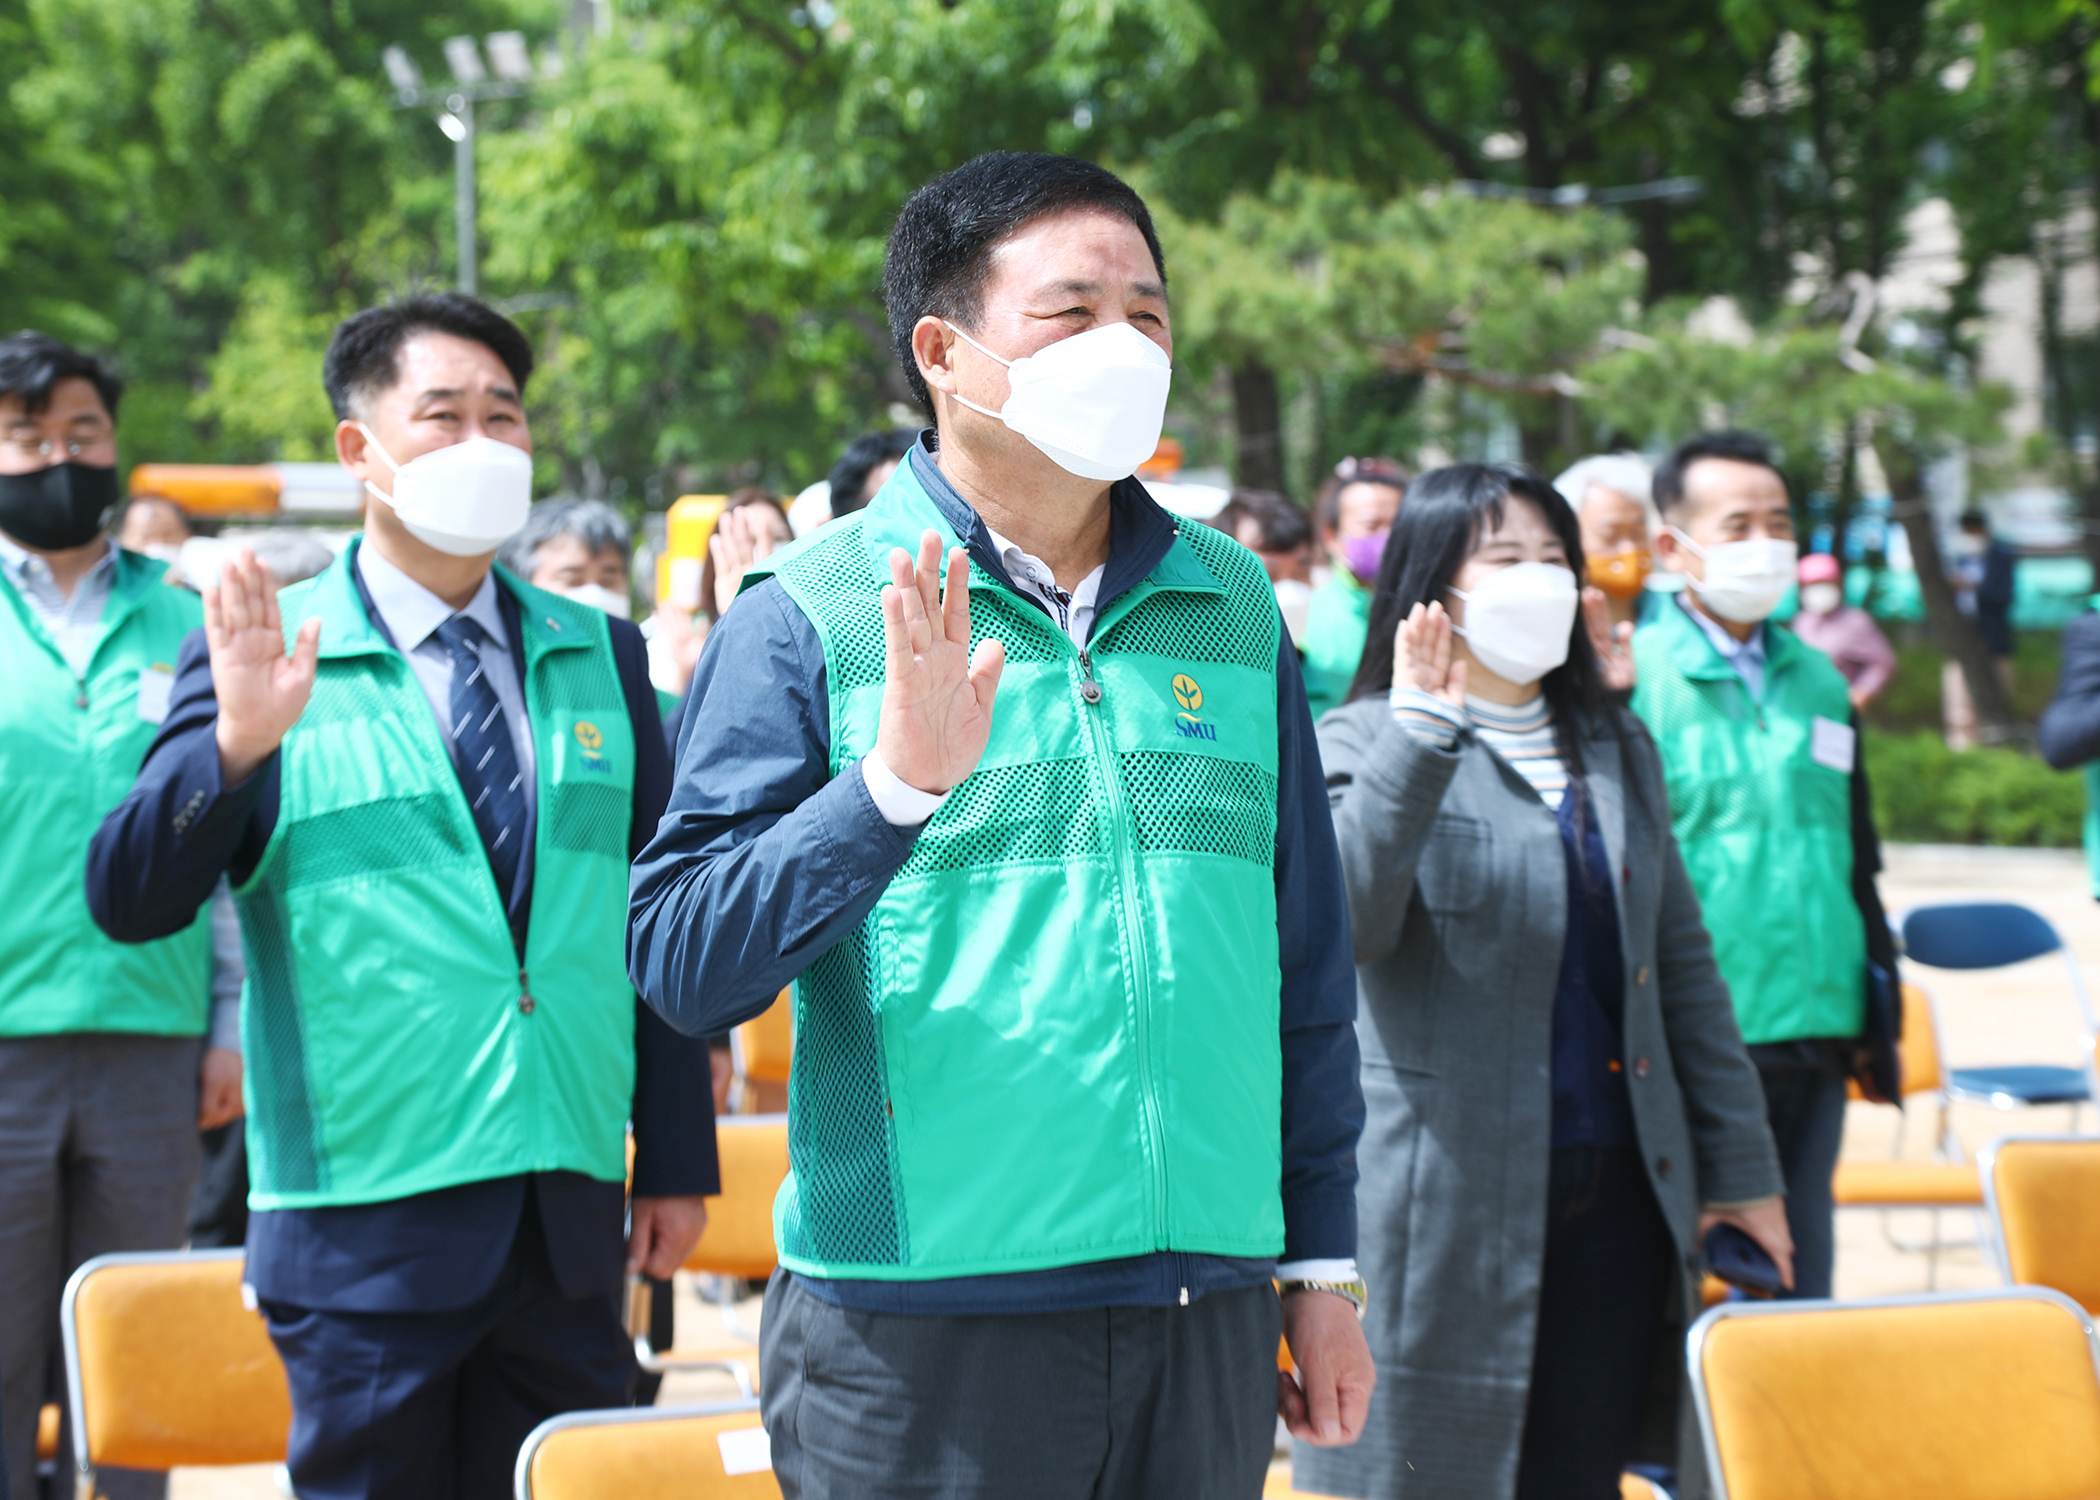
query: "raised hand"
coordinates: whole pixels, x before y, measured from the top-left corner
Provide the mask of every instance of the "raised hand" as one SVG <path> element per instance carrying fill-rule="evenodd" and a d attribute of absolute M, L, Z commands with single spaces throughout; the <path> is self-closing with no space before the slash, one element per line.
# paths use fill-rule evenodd
<path fill-rule="evenodd" d="M 1591 586 L 1582 590 L 1582 607 L 1585 625 L 1606 691 L 1617 693 L 1633 691 L 1636 680 L 1636 670 L 1629 646 L 1634 628 L 1630 623 L 1614 626 L 1610 618 L 1608 602 L 1601 589 Z"/>
<path fill-rule="evenodd" d="M 1464 712 L 1467 663 L 1463 658 L 1454 661 L 1451 621 L 1440 602 L 1418 603 L 1400 623 L 1396 633 L 1394 686 L 1411 687 Z"/>
<path fill-rule="evenodd" d="M 752 565 L 770 555 L 781 544 L 762 506 L 751 505 L 729 511 L 721 517 L 709 541 L 709 551 L 714 564 L 715 615 L 719 618 L 737 596 L 745 574 Z"/>
<path fill-rule="evenodd" d="M 286 653 L 274 576 L 244 545 L 222 567 L 218 586 L 203 591 L 206 634 L 219 713 L 216 732 L 224 783 L 232 785 L 245 780 L 274 752 L 307 705 L 315 679 L 320 620 L 304 621 L 291 654 Z"/>
<path fill-rule="evenodd" d="M 917 564 L 902 547 L 891 550 L 892 583 L 883 588 L 881 598 L 886 648 L 885 690 L 878 724 L 877 749 L 885 765 L 906 784 L 930 793 L 946 793 L 973 771 L 988 741 L 994 699 L 1005 659 L 1003 644 L 989 638 L 970 654 L 969 567 L 966 553 L 958 547 L 948 555 L 945 598 L 941 588 L 941 544 L 938 534 L 929 529 L 922 535 Z"/>

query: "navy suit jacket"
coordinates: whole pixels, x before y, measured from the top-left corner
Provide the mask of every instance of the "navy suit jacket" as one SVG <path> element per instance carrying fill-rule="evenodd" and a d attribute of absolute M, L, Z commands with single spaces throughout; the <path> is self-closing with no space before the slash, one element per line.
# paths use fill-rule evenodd
<path fill-rule="evenodd" d="M 623 1186 L 559 1170 L 487 1180 L 373 1204 L 257 1212 L 249 1219 L 247 1280 L 268 1300 L 330 1311 L 441 1312 L 465 1307 L 492 1290 L 516 1240 L 529 1193 L 535 1195 L 549 1259 L 564 1295 L 579 1297 L 617 1292 L 625 1267 Z M 239 885 L 256 869 L 278 817 L 280 764 L 277 755 L 237 787 L 222 786 L 216 740 L 217 701 L 202 630 L 185 640 L 166 718 L 128 798 L 108 815 L 89 847 L 88 902 L 98 926 L 119 941 L 148 941 L 188 927 L 224 873 Z M 634 1191 L 637 1196 L 690 1196 L 719 1192 L 709 1060 L 705 1043 L 683 1037 L 637 1002 Z M 637 749 L 630 856 L 652 837 L 668 798 L 671 773 L 641 633 L 631 623 L 614 619 L 611 641 Z M 509 909 L 513 940 L 522 952 L 529 926 L 533 880 L 529 857 L 521 866 Z M 520 683 L 526 679 L 517 603 L 498 589 Z M 387 635 L 361 577 L 352 570 L 367 616 Z"/>

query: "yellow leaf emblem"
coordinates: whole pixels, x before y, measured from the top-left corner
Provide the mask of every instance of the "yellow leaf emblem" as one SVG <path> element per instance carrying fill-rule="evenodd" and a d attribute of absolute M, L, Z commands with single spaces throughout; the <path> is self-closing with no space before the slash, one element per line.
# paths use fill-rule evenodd
<path fill-rule="evenodd" d="M 600 749 L 603 743 L 603 733 L 593 724 L 588 721 L 578 720 L 573 732 L 579 745 L 587 752 L 594 752 Z"/>
<path fill-rule="evenodd" d="M 1172 686 L 1175 697 L 1186 711 L 1193 713 L 1201 709 L 1204 694 L 1194 679 L 1184 674 L 1177 674 L 1172 681 Z"/>

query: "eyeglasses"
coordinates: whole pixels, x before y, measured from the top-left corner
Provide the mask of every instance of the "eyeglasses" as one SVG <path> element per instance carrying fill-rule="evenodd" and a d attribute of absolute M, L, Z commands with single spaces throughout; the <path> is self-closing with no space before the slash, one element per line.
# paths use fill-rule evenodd
<path fill-rule="evenodd" d="M 105 430 L 97 433 L 68 437 L 58 444 L 45 437 L 10 437 L 0 440 L 0 445 L 28 460 L 51 459 L 61 448 L 68 459 L 77 459 L 86 451 L 108 442 L 114 434 L 111 430 Z"/>

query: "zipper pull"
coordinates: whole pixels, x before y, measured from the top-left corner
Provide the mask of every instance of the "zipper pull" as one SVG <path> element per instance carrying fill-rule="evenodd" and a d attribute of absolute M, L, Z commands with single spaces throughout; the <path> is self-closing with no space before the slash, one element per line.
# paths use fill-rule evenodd
<path fill-rule="evenodd" d="M 1079 657 L 1085 677 L 1080 687 L 1081 696 L 1088 705 L 1098 704 L 1102 696 L 1102 690 L 1094 678 L 1090 655 L 1086 647 L 1080 647 Z"/>
<path fill-rule="evenodd" d="M 518 971 L 518 978 L 521 994 L 517 1004 L 520 1012 L 528 1016 L 533 1014 L 536 1008 L 536 1003 L 529 989 L 529 982 L 526 968 L 521 965 Z"/>

